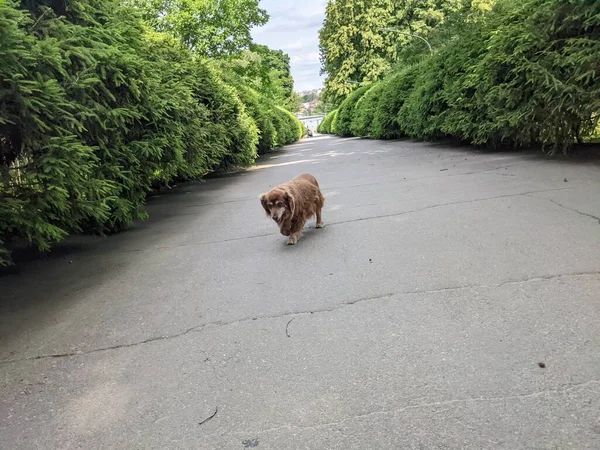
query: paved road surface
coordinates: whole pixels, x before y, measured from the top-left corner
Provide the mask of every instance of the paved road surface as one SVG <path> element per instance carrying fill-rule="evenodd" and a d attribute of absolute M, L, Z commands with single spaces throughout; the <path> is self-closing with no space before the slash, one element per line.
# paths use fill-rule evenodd
<path fill-rule="evenodd" d="M 21 274 L 0 278 L 0 446 L 4 449 L 406 449 L 598 449 L 600 445 L 600 169 L 598 162 L 558 162 L 532 155 L 493 153 L 440 145 L 314 137 L 263 160 L 252 171 L 177 189 L 150 201 L 151 220 L 126 233 L 103 240 L 76 239 L 60 247 L 51 259 L 28 264 Z M 316 231 L 311 223 L 297 246 L 289 248 L 260 208 L 259 193 L 306 170 L 316 174 L 326 196 L 325 229 Z"/>

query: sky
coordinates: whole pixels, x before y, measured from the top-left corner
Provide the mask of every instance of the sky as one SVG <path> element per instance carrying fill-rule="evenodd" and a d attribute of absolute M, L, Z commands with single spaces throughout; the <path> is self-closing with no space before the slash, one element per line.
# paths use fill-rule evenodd
<path fill-rule="evenodd" d="M 260 0 L 260 7 L 267 10 L 270 16 L 269 22 L 264 27 L 252 29 L 252 34 L 254 41 L 260 44 L 266 45 L 273 49 L 281 49 L 291 57 L 291 71 L 295 82 L 294 91 L 300 91 L 321 88 L 323 84 L 323 78 L 319 74 L 320 67 L 318 41 L 318 33 L 325 15 L 326 0 Z"/>

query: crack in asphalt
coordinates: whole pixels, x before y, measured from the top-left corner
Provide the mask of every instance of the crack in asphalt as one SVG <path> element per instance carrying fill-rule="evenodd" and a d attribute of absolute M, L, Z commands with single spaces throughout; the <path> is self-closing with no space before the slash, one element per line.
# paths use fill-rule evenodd
<path fill-rule="evenodd" d="M 304 431 L 343 425 L 352 421 L 366 419 L 375 416 L 383 416 L 399 414 L 408 411 L 412 410 L 432 408 L 482 402 L 501 402 L 517 400 L 524 400 L 549 395 L 559 395 L 577 389 L 585 388 L 591 385 L 600 383 L 600 380 L 591 380 L 585 382 L 569 385 L 563 388 L 542 390 L 524 394 L 500 396 L 498 397 L 474 397 L 434 402 L 429 402 L 410 405 L 395 409 L 374 411 L 345 418 L 341 420 L 305 426 L 300 425 L 288 424 L 258 431 L 252 431 L 244 432 L 244 435 L 254 435 L 275 432 L 283 430 L 292 431 Z"/>
<path fill-rule="evenodd" d="M 527 164 L 530 162 L 528 161 L 521 161 L 523 162 L 519 162 L 495 168 L 491 168 L 485 169 L 479 171 L 467 172 L 462 175 L 468 175 L 484 173 L 503 169 L 507 169 L 513 167 L 522 165 Z"/>
<path fill-rule="evenodd" d="M 594 276 L 600 275 L 600 271 L 592 271 L 531 277 L 518 280 L 512 280 L 495 284 L 477 284 L 408 291 L 396 293 L 386 293 L 368 297 L 364 297 L 336 304 L 328 307 L 309 310 L 289 311 L 278 314 L 246 317 L 229 321 L 213 321 L 194 326 L 177 333 L 152 337 L 139 341 L 87 350 L 32 356 L 0 361 L 0 366 L 19 362 L 72 357 L 92 354 L 107 351 L 130 348 L 154 342 L 178 338 L 194 332 L 200 332 L 209 328 L 216 328 L 260 320 L 277 319 L 292 316 L 297 316 L 331 312 L 361 303 L 411 295 L 419 295 L 478 288 L 492 289 L 510 285 L 552 280 L 567 277 Z"/>
<path fill-rule="evenodd" d="M 351 219 L 345 221 L 331 222 L 325 224 L 328 226 L 349 223 L 384 218 L 395 217 L 407 214 L 415 213 L 437 208 L 448 206 L 472 203 L 503 198 L 506 198 L 522 196 L 530 196 L 530 194 L 569 190 L 573 188 L 559 188 L 555 189 L 543 190 L 525 192 L 521 193 L 507 194 L 496 196 L 468 200 L 464 200 L 432 205 L 426 207 L 395 213 L 373 216 L 363 218 Z"/>
<path fill-rule="evenodd" d="M 469 172 L 456 173 L 440 176 L 442 175 L 437 175 L 415 178 L 406 178 L 400 179 L 400 176 L 394 178 L 386 181 L 382 181 L 352 185 L 327 187 L 322 189 L 324 193 L 331 190 L 342 189 L 346 189 L 360 187 L 376 186 L 381 185 L 401 182 L 418 181 L 423 180 L 456 177 L 468 175 L 473 175 L 495 171 L 520 165 L 526 163 L 517 163 L 514 164 L 498 167 Z M 517 176 L 512 174 L 495 174 L 493 175 L 508 176 Z M 415 156 L 413 155 L 405 155 L 408 156 Z"/>
<path fill-rule="evenodd" d="M 149 343 L 176 338 L 180 337 L 202 328 L 210 324 L 202 324 L 187 329 L 178 333 L 151 337 L 143 340 L 130 343 L 121 344 L 82 351 L 76 351 L 52 354 L 32 356 L 24 358 L 0 361 L 0 365 L 4 365 L 14 363 L 25 361 L 33 361 L 43 359 L 55 359 L 87 355 L 107 351 L 134 347 Z"/>
<path fill-rule="evenodd" d="M 574 189 L 571 187 L 567 188 L 562 188 L 532 191 L 473 199 L 469 200 L 464 200 L 432 205 L 417 209 L 388 214 L 365 217 L 341 221 L 327 222 L 325 227 L 344 224 L 385 218 L 396 217 L 409 214 L 421 212 L 432 209 L 448 206 L 473 203 L 503 198 L 526 196 L 539 199 L 543 199 L 543 197 L 538 197 L 530 194 L 564 191 Z M 278 236 L 279 232 L 271 232 L 252 235 L 218 240 L 162 246 L 157 246 L 147 249 L 135 249 L 119 251 L 117 254 L 141 253 L 156 250 L 166 250 L 179 248 L 219 244 L 224 243 L 241 241 L 266 237 Z M 360 205 L 363 207 L 379 204 L 375 203 L 371 205 Z M 591 217 L 600 220 L 597 216 L 588 215 Z M 588 214 L 573 210 L 583 215 Z M 571 209 L 563 205 L 558 205 L 568 209 Z M 92 259 L 92 256 L 86 259 Z"/>
<path fill-rule="evenodd" d="M 565 209 L 576 213 L 583 216 L 597 220 L 599 224 L 600 222 L 600 217 L 580 211 L 574 208 L 569 207 L 558 202 L 552 199 L 546 199 L 548 200 L 556 205 Z M 541 198 L 543 197 L 531 196 L 537 198 Z"/>
<path fill-rule="evenodd" d="M 569 190 L 574 188 L 562 188 L 532 191 L 481 198 L 444 203 L 440 204 L 436 204 L 417 209 L 382 215 L 372 216 L 341 221 L 327 222 L 325 226 L 332 226 L 349 223 L 393 217 L 420 212 L 441 207 L 465 204 L 504 198 L 523 196 L 531 196 L 530 194 Z M 206 241 L 194 243 L 188 243 L 169 246 L 156 246 L 152 248 L 161 250 L 195 246 L 212 245 L 222 243 L 238 241 L 278 235 L 277 231 L 276 232 L 266 233 L 222 240 Z"/>

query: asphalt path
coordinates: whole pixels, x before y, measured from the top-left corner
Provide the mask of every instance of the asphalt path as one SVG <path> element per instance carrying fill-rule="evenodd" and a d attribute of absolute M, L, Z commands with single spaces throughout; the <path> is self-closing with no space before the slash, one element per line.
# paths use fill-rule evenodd
<path fill-rule="evenodd" d="M 149 201 L 150 219 L 127 232 L 107 238 L 73 238 L 58 246 L 50 257 L 25 263 L 20 272 L 0 278 L 0 448 L 7 449 L 400 449 L 600 449 L 600 165 L 595 161 L 549 159 L 535 154 L 488 152 L 465 147 L 398 141 L 387 142 L 315 136 L 261 159 L 256 166 L 242 173 L 178 187 Z M 309 222 L 298 244 L 290 247 L 261 208 L 258 194 L 305 171 L 317 176 L 326 199 L 322 231 Z"/>

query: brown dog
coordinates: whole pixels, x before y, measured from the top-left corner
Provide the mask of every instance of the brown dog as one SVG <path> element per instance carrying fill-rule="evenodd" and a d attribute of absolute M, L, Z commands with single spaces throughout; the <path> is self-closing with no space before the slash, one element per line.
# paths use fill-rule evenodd
<path fill-rule="evenodd" d="M 321 212 L 325 199 L 320 190 L 317 180 L 311 174 L 302 174 L 290 181 L 274 188 L 260 196 L 260 201 L 268 216 L 278 224 L 282 235 L 289 236 L 288 245 L 295 245 L 305 224 L 312 216 L 316 215 L 316 228 L 323 228 Z"/>

